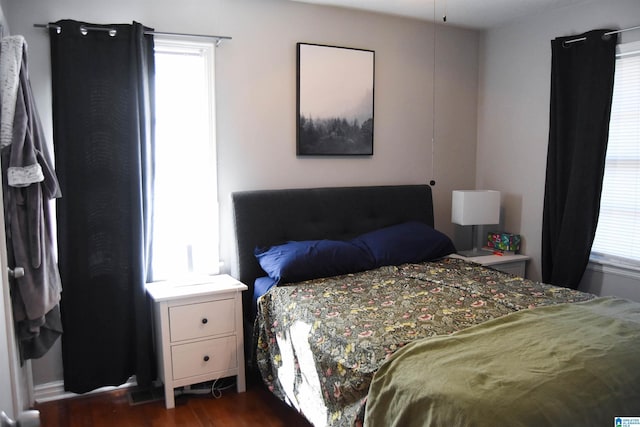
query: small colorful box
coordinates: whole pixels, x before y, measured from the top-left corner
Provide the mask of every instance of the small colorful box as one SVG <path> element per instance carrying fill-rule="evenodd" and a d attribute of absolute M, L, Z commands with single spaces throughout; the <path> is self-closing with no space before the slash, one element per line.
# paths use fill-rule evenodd
<path fill-rule="evenodd" d="M 503 251 L 517 252 L 520 248 L 521 236 L 517 234 L 506 233 L 500 232 L 489 232 L 488 235 L 487 246 L 492 249 Z"/>

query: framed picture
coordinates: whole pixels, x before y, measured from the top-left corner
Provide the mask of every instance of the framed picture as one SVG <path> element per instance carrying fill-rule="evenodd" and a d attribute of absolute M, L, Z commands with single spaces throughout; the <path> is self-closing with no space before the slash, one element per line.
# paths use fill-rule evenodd
<path fill-rule="evenodd" d="M 297 156 L 346 155 L 373 155 L 374 85 L 374 51 L 303 43 L 297 43 Z"/>

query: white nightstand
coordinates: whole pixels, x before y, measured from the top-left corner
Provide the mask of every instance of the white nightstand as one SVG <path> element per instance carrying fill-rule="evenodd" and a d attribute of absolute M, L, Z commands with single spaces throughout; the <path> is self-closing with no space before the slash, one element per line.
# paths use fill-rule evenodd
<path fill-rule="evenodd" d="M 526 262 L 531 258 L 528 256 L 519 254 L 511 255 L 490 255 L 471 257 L 466 257 L 456 254 L 452 254 L 450 257 L 462 259 L 472 262 L 478 263 L 485 266 L 489 266 L 500 271 L 524 277 L 526 276 Z"/>
<path fill-rule="evenodd" d="M 237 376 L 237 392 L 246 391 L 245 376 L 242 311 L 242 291 L 247 290 L 247 286 L 227 275 L 218 275 L 200 279 L 176 282 L 158 282 L 147 284 L 146 289 L 154 301 L 154 323 L 157 351 L 159 376 L 164 384 L 166 409 L 175 407 L 174 388 L 198 383 L 228 376 Z"/>

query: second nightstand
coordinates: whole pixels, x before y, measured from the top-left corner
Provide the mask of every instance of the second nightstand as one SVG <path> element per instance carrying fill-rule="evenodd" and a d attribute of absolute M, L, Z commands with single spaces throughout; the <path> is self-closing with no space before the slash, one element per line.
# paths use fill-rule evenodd
<path fill-rule="evenodd" d="M 466 257 L 455 254 L 452 254 L 451 257 L 463 259 L 472 262 L 491 267 L 500 271 L 524 277 L 526 276 L 526 263 L 531 257 L 522 254 L 508 255 L 491 255 L 471 257 Z"/>

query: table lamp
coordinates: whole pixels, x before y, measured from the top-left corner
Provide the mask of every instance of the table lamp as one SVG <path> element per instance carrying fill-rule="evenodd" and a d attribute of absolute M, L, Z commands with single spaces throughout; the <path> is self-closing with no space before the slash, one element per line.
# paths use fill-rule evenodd
<path fill-rule="evenodd" d="M 452 222 L 459 225 L 465 226 L 472 225 L 472 250 L 457 252 L 461 255 L 468 257 L 474 256 L 491 255 L 491 251 L 485 251 L 478 247 L 476 225 L 499 224 L 500 218 L 500 192 L 492 190 L 454 190 L 452 193 Z"/>

